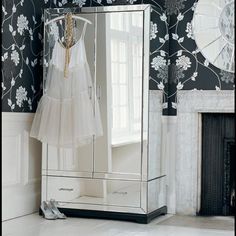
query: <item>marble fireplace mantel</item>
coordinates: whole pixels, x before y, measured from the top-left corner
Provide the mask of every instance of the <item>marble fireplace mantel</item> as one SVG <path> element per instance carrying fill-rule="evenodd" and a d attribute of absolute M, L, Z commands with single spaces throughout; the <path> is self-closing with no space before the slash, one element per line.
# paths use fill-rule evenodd
<path fill-rule="evenodd" d="M 175 214 L 194 215 L 199 211 L 201 191 L 201 155 L 201 113 L 234 113 L 234 91 L 204 91 L 179 91 L 177 95 L 178 101 L 178 109 L 175 130 L 174 132 L 176 136 L 175 154 L 172 153 L 175 165 L 175 173 L 172 179 L 175 183 Z"/>

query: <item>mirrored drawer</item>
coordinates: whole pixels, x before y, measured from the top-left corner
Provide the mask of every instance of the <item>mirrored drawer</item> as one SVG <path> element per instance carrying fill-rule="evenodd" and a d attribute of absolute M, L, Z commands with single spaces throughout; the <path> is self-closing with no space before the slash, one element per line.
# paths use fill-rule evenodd
<path fill-rule="evenodd" d="M 47 176 L 47 200 L 54 199 L 60 202 L 65 202 L 79 204 L 87 204 L 119 206 L 140 207 L 141 201 L 140 197 L 141 195 L 141 182 L 135 181 L 112 180 L 98 179 L 77 178 L 61 177 Z"/>

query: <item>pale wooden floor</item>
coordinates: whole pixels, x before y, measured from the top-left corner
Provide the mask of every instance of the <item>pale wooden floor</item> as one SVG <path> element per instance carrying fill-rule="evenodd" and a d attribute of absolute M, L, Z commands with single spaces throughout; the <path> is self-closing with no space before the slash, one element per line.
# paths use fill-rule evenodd
<path fill-rule="evenodd" d="M 212 218 L 194 217 L 176 216 L 168 215 L 159 217 L 147 225 L 140 224 L 129 222 L 108 220 L 73 218 L 69 218 L 65 220 L 60 220 L 50 221 L 44 219 L 37 214 L 30 215 L 3 222 L 2 224 L 3 228 L 2 230 L 3 236 L 159 236 L 157 235 L 164 236 L 234 236 L 234 219 L 230 217 L 210 217 Z"/>

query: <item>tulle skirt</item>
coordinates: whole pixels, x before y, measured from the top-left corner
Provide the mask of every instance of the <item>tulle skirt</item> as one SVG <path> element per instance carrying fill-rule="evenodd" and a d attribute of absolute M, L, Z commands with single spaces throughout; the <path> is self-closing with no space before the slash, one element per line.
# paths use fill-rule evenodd
<path fill-rule="evenodd" d="M 95 116 L 93 112 L 92 105 L 89 105 L 90 101 L 88 97 L 81 93 L 78 97 L 70 99 L 65 99 L 61 101 L 44 95 L 41 99 L 36 112 L 32 126 L 30 136 L 36 138 L 41 141 L 48 144 L 60 147 L 71 148 L 87 144 L 92 142 L 93 136 L 98 137 L 102 135 L 101 121 Z"/>
<path fill-rule="evenodd" d="M 103 135 L 99 106 L 97 99 L 92 99 L 89 93 L 89 90 L 84 90 L 84 88 L 89 87 L 88 81 L 78 80 L 78 73 L 71 72 L 69 79 L 60 79 L 62 71 L 54 70 L 50 74 L 50 78 L 47 82 L 48 89 L 39 102 L 31 128 L 30 136 L 35 138 L 43 142 L 54 146 L 68 148 L 73 148 L 90 143 L 91 143 L 94 137 L 96 138 Z M 83 73 L 79 74 L 83 76 Z"/>

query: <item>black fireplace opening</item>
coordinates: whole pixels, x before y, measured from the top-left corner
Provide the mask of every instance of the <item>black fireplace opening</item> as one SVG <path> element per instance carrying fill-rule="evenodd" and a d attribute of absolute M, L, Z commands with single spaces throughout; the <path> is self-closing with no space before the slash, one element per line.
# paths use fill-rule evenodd
<path fill-rule="evenodd" d="M 231 215 L 235 215 L 236 211 L 235 206 L 235 172 L 236 174 L 235 165 L 236 167 L 235 158 L 235 140 L 232 140 L 228 146 L 229 146 L 230 169 L 230 192 L 229 190 L 230 198 L 230 203 L 229 214 Z M 226 213 L 227 215 L 227 210 Z M 226 203 L 227 205 L 227 202 Z"/>
<path fill-rule="evenodd" d="M 234 114 L 226 113 L 202 113 L 202 147 L 201 182 L 201 202 L 199 215 L 210 216 L 228 216 L 235 215 L 235 172 L 236 174 L 235 165 L 235 125 Z"/>

